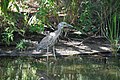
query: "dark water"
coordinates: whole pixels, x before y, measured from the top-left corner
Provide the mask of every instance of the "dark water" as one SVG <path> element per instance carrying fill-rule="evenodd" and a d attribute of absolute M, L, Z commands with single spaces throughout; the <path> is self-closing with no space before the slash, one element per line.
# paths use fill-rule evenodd
<path fill-rule="evenodd" d="M 119 59 L 110 58 L 92 57 L 86 57 L 88 56 L 80 57 L 72 57 L 72 56 L 70 57 L 59 59 L 56 61 L 52 59 L 49 59 L 49 62 L 45 62 L 47 61 L 43 58 L 41 59 L 29 58 L 23 57 L 25 58 L 0 58 L 0 80 L 120 80 L 120 63 Z"/>

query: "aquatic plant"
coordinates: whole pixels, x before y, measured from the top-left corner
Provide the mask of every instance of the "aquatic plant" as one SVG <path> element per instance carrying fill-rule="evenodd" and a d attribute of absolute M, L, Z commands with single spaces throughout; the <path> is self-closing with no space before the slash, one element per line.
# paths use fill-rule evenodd
<path fill-rule="evenodd" d="M 105 38 L 106 37 L 110 42 L 112 51 L 116 56 L 115 52 L 116 54 L 119 48 L 118 43 L 119 39 L 120 41 L 119 36 L 119 30 L 120 30 L 119 26 L 120 28 L 119 24 L 119 20 L 117 18 L 116 12 L 110 19 L 111 20 L 107 20 L 107 22 L 105 26 L 107 27 L 105 28 L 103 28 Z"/>
<path fill-rule="evenodd" d="M 120 41 L 119 37 L 120 25 L 119 26 L 120 21 L 119 10 L 118 10 L 120 6 L 120 4 L 118 4 L 118 0 L 114 1 L 110 0 L 106 0 L 108 1 L 103 1 L 103 5 L 102 9 L 103 11 L 101 16 L 102 18 L 101 17 L 102 26 L 102 30 L 103 34 L 109 41 L 111 45 L 111 49 L 112 53 L 116 56 L 116 54 L 119 48 L 118 43 L 119 39 Z"/>

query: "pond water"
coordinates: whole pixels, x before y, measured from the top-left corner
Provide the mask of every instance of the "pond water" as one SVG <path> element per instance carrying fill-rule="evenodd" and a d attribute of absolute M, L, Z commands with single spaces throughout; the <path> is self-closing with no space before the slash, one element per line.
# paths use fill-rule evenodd
<path fill-rule="evenodd" d="M 0 58 L 0 80 L 120 80 L 120 63 L 119 59 L 109 58 L 94 57 L 86 56 L 82 57 L 78 56 L 71 56 L 69 57 L 57 59 L 57 61 L 56 61 L 53 59 L 49 59 L 48 63 L 47 61 L 46 63 L 46 59 L 42 58 L 37 59 L 29 57 L 29 58 L 24 57 L 20 58 L 21 57 L 11 58 Z"/>

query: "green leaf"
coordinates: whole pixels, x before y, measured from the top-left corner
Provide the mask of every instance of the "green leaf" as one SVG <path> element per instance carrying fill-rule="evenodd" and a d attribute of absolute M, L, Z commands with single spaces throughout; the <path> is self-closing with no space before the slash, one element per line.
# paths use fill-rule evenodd
<path fill-rule="evenodd" d="M 116 22 L 117 24 L 116 19 L 116 12 L 114 15 L 113 21 L 114 20 L 113 22 L 114 24 L 113 28 L 114 26 L 114 36 L 116 39 L 117 35 L 116 32 L 117 34 L 116 27 Z"/>
<path fill-rule="evenodd" d="M 16 8 L 19 13 L 20 11 L 20 10 L 17 4 L 14 4 L 14 5 Z"/>

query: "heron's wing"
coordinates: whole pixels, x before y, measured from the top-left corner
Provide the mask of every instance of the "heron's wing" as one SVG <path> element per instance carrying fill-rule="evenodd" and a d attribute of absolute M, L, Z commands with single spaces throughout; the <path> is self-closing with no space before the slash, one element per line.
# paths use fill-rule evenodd
<path fill-rule="evenodd" d="M 52 45 L 54 37 L 54 36 L 50 34 L 48 35 L 42 39 L 40 43 L 38 44 L 37 48 L 40 49 L 45 49 L 49 46 Z"/>

